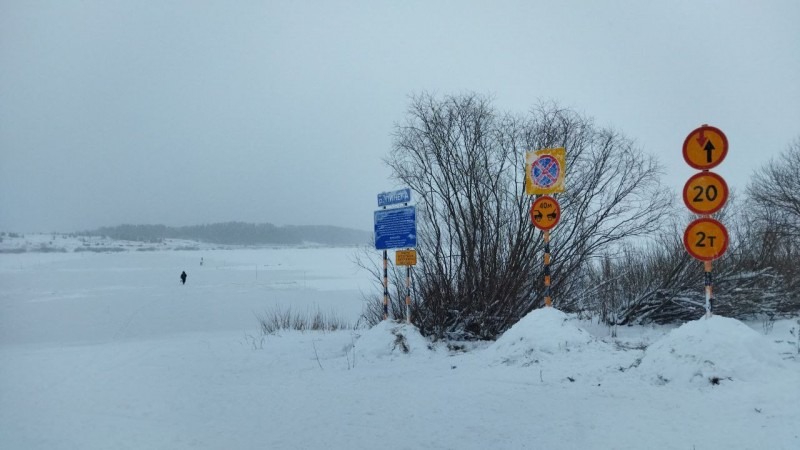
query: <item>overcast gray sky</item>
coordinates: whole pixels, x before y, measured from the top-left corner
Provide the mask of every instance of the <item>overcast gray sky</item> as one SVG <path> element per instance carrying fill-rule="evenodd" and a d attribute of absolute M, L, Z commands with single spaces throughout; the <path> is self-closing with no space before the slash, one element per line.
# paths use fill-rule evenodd
<path fill-rule="evenodd" d="M 382 161 L 390 149 L 393 125 L 404 118 L 409 95 L 423 91 L 444 94 L 471 91 L 494 96 L 496 108 L 523 113 L 539 99 L 554 100 L 623 131 L 660 160 L 669 173 L 664 180 L 678 192 L 693 171 L 682 161 L 681 146 L 686 135 L 704 122 L 724 130 L 730 142 L 729 156 L 716 170 L 740 193 L 753 172 L 800 135 L 800 3 L 796 1 L 359 1 L 222 1 L 0 0 L 0 231 L 72 231 L 125 223 L 198 224 L 232 220 L 284 224 L 328 224 L 371 230 L 377 192 L 395 188 Z"/>

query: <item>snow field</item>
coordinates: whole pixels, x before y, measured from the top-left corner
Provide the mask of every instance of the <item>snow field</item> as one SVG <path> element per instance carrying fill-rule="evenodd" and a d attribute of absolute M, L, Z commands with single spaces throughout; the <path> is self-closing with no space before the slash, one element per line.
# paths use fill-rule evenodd
<path fill-rule="evenodd" d="M 285 331 L 261 337 L 256 314 L 276 306 L 336 312 L 356 322 L 369 281 L 351 265 L 353 249 L 246 249 L 205 251 L 125 252 L 110 254 L 0 254 L 0 448 L 19 449 L 246 449 L 340 449 L 576 449 L 800 449 L 800 366 L 794 348 L 798 324 L 780 320 L 766 337 L 759 327 L 720 317 L 669 327 L 620 327 L 618 340 L 609 339 L 607 328 L 580 321 L 555 309 L 534 310 L 495 342 L 469 344 L 466 352 L 449 351 L 443 342 L 429 343 L 413 326 L 388 320 L 373 328 L 326 333 Z M 185 287 L 178 282 L 181 269 L 190 275 Z M 707 378 L 720 377 L 718 386 Z"/>

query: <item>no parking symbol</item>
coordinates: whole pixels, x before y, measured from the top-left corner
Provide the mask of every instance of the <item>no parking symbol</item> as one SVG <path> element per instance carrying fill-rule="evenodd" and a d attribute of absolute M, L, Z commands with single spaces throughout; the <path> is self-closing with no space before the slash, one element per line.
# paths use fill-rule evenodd
<path fill-rule="evenodd" d="M 566 156 L 564 148 L 556 148 L 554 149 L 545 149 L 526 153 L 526 194 L 533 195 L 538 195 L 555 193 L 564 191 L 564 178 L 566 166 L 565 162 Z"/>
<path fill-rule="evenodd" d="M 561 171 L 558 161 L 553 157 L 549 155 L 544 155 L 536 159 L 532 166 L 532 172 L 531 174 L 534 184 L 543 188 L 548 188 L 554 185 L 558 179 Z"/>

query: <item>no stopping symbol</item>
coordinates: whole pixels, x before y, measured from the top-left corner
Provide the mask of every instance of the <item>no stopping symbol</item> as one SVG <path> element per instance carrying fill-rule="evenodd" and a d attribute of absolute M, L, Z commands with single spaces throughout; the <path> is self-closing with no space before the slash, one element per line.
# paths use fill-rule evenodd
<path fill-rule="evenodd" d="M 542 155 L 534 161 L 531 167 L 531 178 L 536 186 L 547 189 L 553 186 L 558 181 L 561 170 L 558 160 L 553 155 Z"/>

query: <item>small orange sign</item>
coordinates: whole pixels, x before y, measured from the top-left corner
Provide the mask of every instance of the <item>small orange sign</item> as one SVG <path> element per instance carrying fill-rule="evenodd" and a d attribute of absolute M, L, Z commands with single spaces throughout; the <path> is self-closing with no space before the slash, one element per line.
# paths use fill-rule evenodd
<path fill-rule="evenodd" d="M 555 199 L 549 196 L 541 196 L 534 201 L 530 211 L 531 219 L 534 226 L 541 230 L 550 230 L 560 221 L 560 205 Z"/>
<path fill-rule="evenodd" d="M 701 170 L 705 170 L 713 168 L 722 162 L 726 156 L 728 151 L 728 142 L 727 138 L 723 132 L 715 127 L 704 125 L 690 132 L 686 138 L 683 145 L 683 156 L 686 162 L 692 167 Z"/>
<path fill-rule="evenodd" d="M 725 226 L 717 220 L 710 218 L 701 218 L 692 222 L 688 225 L 683 238 L 685 246 L 690 255 L 699 260 L 704 261 L 712 261 L 723 255 L 727 249 L 729 241 L 729 237 Z"/>
<path fill-rule="evenodd" d="M 412 266 L 416 265 L 417 261 L 417 255 L 416 250 L 413 249 L 409 250 L 397 250 L 395 254 L 395 264 L 398 266 Z"/>
<path fill-rule="evenodd" d="M 694 175 L 688 180 L 683 189 L 683 200 L 688 209 L 697 214 L 712 214 L 720 210 L 727 201 L 729 194 L 728 186 L 723 178 L 714 172 L 705 171 Z"/>

